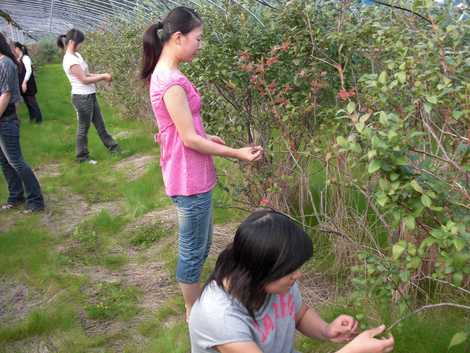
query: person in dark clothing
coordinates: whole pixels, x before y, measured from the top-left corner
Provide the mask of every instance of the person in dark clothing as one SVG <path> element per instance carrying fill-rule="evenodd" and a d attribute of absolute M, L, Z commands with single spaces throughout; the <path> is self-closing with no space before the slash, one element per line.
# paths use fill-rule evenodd
<path fill-rule="evenodd" d="M 28 109 L 31 122 L 42 123 L 42 114 L 36 99 L 37 87 L 34 74 L 32 68 L 32 62 L 26 47 L 22 44 L 18 42 L 14 42 L 14 49 L 18 62 L 18 72 L 19 76 L 20 92 Z"/>
<path fill-rule="evenodd" d="M 44 210 L 44 200 L 39 183 L 30 166 L 24 161 L 21 150 L 20 141 L 19 121 L 16 112 L 16 108 L 15 104 L 20 101 L 20 93 L 18 79 L 18 73 L 16 59 L 2 33 L 0 31 L 0 166 L 5 177 L 7 183 L 9 194 L 8 200 L 0 209 L 3 210 L 15 208 L 26 202 L 26 212 L 35 212 Z"/>

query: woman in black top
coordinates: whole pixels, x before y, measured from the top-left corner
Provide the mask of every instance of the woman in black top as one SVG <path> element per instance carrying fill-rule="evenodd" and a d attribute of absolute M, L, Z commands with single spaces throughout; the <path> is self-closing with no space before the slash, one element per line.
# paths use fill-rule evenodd
<path fill-rule="evenodd" d="M 28 54 L 27 48 L 22 44 L 18 42 L 14 42 L 14 49 L 18 62 L 18 72 L 19 76 L 20 92 L 28 109 L 31 122 L 42 123 L 42 114 L 36 99 L 37 89 L 36 83 L 32 67 L 32 61 Z"/>

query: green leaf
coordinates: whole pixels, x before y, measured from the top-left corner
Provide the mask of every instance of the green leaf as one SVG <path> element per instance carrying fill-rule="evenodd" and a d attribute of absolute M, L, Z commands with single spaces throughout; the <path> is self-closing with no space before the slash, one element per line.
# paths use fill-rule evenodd
<path fill-rule="evenodd" d="M 426 113 L 430 114 L 432 110 L 432 105 L 426 102 L 424 104 L 424 108 Z"/>
<path fill-rule="evenodd" d="M 355 111 L 356 107 L 356 104 L 353 102 L 349 102 L 346 108 L 346 109 L 349 114 L 351 114 Z"/>
<path fill-rule="evenodd" d="M 458 332 L 453 336 L 449 345 L 448 348 L 449 349 L 453 347 L 461 344 L 465 342 L 469 336 L 469 333 L 467 332 Z"/>
<path fill-rule="evenodd" d="M 408 266 L 408 268 L 413 269 L 418 269 L 421 264 L 422 263 L 420 258 L 418 257 L 414 257 L 409 261 Z"/>
<path fill-rule="evenodd" d="M 406 157 L 404 156 L 399 156 L 399 157 L 395 159 L 395 163 L 400 166 L 403 166 L 408 164 L 408 161 Z"/>
<path fill-rule="evenodd" d="M 456 238 L 458 239 L 453 239 L 453 244 L 457 251 L 459 252 L 463 250 L 465 246 L 465 241 L 462 239 Z"/>
<path fill-rule="evenodd" d="M 386 113 L 382 111 L 381 111 L 379 115 L 379 121 L 383 126 L 387 126 L 388 125 L 388 121 L 389 119 Z"/>
<path fill-rule="evenodd" d="M 369 113 L 362 115 L 359 120 L 360 122 L 365 123 L 366 123 L 369 118 L 370 118 L 371 114 Z"/>
<path fill-rule="evenodd" d="M 457 120 L 459 120 L 464 114 L 464 112 L 460 111 L 455 111 L 452 113 L 452 117 Z"/>
<path fill-rule="evenodd" d="M 430 208 L 432 204 L 431 198 L 425 194 L 424 193 L 421 197 L 421 201 L 424 206 L 428 208 Z"/>
<path fill-rule="evenodd" d="M 373 160 L 369 163 L 368 168 L 368 173 L 371 174 L 372 174 L 379 170 L 381 166 L 381 162 L 377 160 Z"/>
<path fill-rule="evenodd" d="M 342 136 L 337 136 L 336 141 L 341 147 L 345 147 L 348 143 L 346 139 Z"/>
<path fill-rule="evenodd" d="M 396 74 L 396 76 L 399 82 L 403 84 L 406 82 L 406 72 L 402 71 Z"/>
<path fill-rule="evenodd" d="M 462 284 L 463 280 L 463 273 L 461 272 L 457 272 L 452 275 L 452 283 L 457 286 L 460 286 Z"/>
<path fill-rule="evenodd" d="M 358 131 L 359 132 L 361 133 L 364 128 L 365 124 L 364 126 L 364 122 L 359 121 L 359 122 L 355 124 L 355 126 Z"/>
<path fill-rule="evenodd" d="M 438 102 L 438 100 L 436 96 L 426 96 L 426 100 L 430 103 L 433 104 L 437 104 Z"/>
<path fill-rule="evenodd" d="M 403 283 L 404 282 L 408 282 L 410 280 L 411 276 L 410 272 L 408 271 L 404 271 L 400 272 L 399 276 Z"/>
<path fill-rule="evenodd" d="M 415 219 L 413 216 L 406 216 L 404 219 L 405 226 L 410 230 L 414 230 L 416 226 Z"/>
<path fill-rule="evenodd" d="M 393 260 L 398 260 L 406 249 L 406 242 L 404 241 L 399 241 L 399 242 L 392 246 L 392 256 Z"/>
<path fill-rule="evenodd" d="M 412 180 L 410 183 L 411 187 L 416 191 L 422 194 L 424 191 L 417 181 L 416 180 Z"/>
<path fill-rule="evenodd" d="M 387 191 L 389 187 L 390 183 L 385 179 L 384 178 L 380 178 L 379 181 L 379 185 L 382 190 Z"/>
<path fill-rule="evenodd" d="M 369 160 L 373 158 L 377 155 L 377 151 L 375 150 L 370 150 L 367 155 Z"/>
<path fill-rule="evenodd" d="M 388 201 L 388 196 L 383 193 L 379 195 L 376 200 L 378 204 L 382 207 L 384 207 Z"/>
<path fill-rule="evenodd" d="M 387 73 L 386 71 L 382 71 L 380 75 L 379 74 L 378 82 L 382 84 L 383 85 L 385 85 L 387 81 Z"/>

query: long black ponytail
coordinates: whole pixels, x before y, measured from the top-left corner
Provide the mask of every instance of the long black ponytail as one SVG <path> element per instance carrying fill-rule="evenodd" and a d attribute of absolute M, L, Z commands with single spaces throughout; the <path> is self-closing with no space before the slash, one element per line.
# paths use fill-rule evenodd
<path fill-rule="evenodd" d="M 74 41 L 75 45 L 77 45 L 81 43 L 85 40 L 85 35 L 80 30 L 76 29 L 71 29 L 64 35 L 60 35 L 57 39 L 57 46 L 62 49 L 65 50 L 70 40 Z"/>
<path fill-rule="evenodd" d="M 17 60 L 11 49 L 11 48 L 7 41 L 5 36 L 0 32 L 0 53 L 8 57 L 16 64 L 17 64 Z"/>
<path fill-rule="evenodd" d="M 191 8 L 180 6 L 170 11 L 163 21 L 152 25 L 145 31 L 143 38 L 143 49 L 142 66 L 140 78 L 148 82 L 155 67 L 159 59 L 164 45 L 170 38 L 173 33 L 180 32 L 184 35 L 190 32 L 195 28 L 201 26 L 202 22 L 200 16 Z"/>
<path fill-rule="evenodd" d="M 14 42 L 14 45 L 15 47 L 20 49 L 23 54 L 24 55 L 28 55 L 26 56 L 30 55 L 28 53 L 27 47 L 22 44 L 23 43 L 18 42 Z"/>

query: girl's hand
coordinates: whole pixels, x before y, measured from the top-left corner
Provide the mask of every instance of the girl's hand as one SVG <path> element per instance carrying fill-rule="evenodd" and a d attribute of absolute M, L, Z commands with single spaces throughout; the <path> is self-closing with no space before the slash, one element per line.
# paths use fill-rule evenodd
<path fill-rule="evenodd" d="M 350 341 L 357 333 L 358 322 L 355 319 L 348 315 L 340 315 L 332 322 L 327 326 L 324 334 L 325 338 L 332 342 L 341 342 Z"/>
<path fill-rule="evenodd" d="M 221 138 L 217 136 L 213 135 L 207 135 L 207 138 L 213 142 L 223 145 L 225 145 L 225 141 Z"/>
<path fill-rule="evenodd" d="M 237 150 L 237 154 L 236 156 L 239 160 L 251 162 L 256 161 L 262 158 L 263 154 L 263 148 L 260 146 L 254 146 L 250 147 L 244 147 Z"/>
<path fill-rule="evenodd" d="M 23 93 L 25 93 L 27 89 L 27 82 L 22 82 L 22 84 L 21 88 Z"/>
<path fill-rule="evenodd" d="M 112 77 L 111 74 L 107 73 L 104 73 L 103 76 L 103 80 L 107 82 L 111 82 L 112 81 Z"/>
<path fill-rule="evenodd" d="M 378 327 L 364 331 L 355 338 L 348 344 L 343 347 L 338 353 L 387 353 L 392 351 L 394 347 L 394 340 L 393 335 L 387 338 L 379 339 L 373 337 L 380 334 L 385 330 L 385 326 L 383 325 Z"/>

